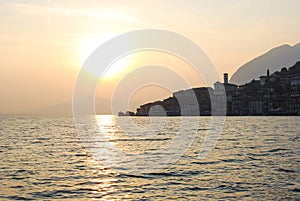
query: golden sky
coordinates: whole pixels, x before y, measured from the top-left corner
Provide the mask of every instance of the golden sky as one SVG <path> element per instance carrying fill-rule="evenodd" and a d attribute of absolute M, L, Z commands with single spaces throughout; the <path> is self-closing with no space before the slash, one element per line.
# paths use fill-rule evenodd
<path fill-rule="evenodd" d="M 34 112 L 46 107 L 71 102 L 74 84 L 78 73 L 85 60 L 93 50 L 109 39 L 120 34 L 139 29 L 163 29 L 178 33 L 194 41 L 206 52 L 218 69 L 219 73 L 226 72 L 230 75 L 236 71 L 239 66 L 274 47 L 284 44 L 293 45 L 300 42 L 300 15 L 299 11 L 300 1 L 296 0 L 197 0 L 157 0 L 149 1 L 133 0 L 111 1 L 89 0 L 85 1 L 73 0 L 0 0 L 0 77 L 1 83 L 0 88 L 1 96 L 0 113 L 11 113 Z M 118 80 L 128 72 L 127 66 L 154 63 L 158 63 L 176 68 L 182 68 L 185 64 L 175 58 L 171 59 L 164 55 L 157 56 L 137 55 L 122 59 L 115 67 L 117 70 L 112 71 L 108 74 L 104 91 L 97 92 L 97 96 L 109 98 Z M 161 89 L 150 89 L 146 87 L 147 94 L 138 92 L 134 95 L 136 104 L 131 104 L 131 108 L 146 101 L 164 97 L 171 91 Z M 198 81 L 189 70 L 180 73 L 190 78 L 192 86 L 197 86 Z M 156 58 L 155 62 L 150 59 Z"/>

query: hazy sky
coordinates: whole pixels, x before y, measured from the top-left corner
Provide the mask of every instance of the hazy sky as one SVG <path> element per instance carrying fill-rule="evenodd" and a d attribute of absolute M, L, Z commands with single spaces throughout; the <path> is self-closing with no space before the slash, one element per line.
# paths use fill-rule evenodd
<path fill-rule="evenodd" d="M 85 59 L 93 50 L 107 40 L 119 34 L 134 30 L 148 28 L 169 30 L 183 35 L 191 39 L 204 49 L 217 67 L 219 72 L 227 72 L 231 75 L 239 66 L 274 47 L 283 44 L 293 45 L 300 42 L 300 15 L 299 11 L 300 1 L 296 0 L 178 0 L 155 0 L 149 1 L 133 0 L 111 1 L 89 0 L 82 1 L 76 0 L 0 0 L 0 78 L 1 82 L 0 89 L 1 96 L 0 113 L 33 112 L 52 105 L 71 102 L 73 87 L 78 72 Z M 165 95 L 167 90 L 148 90 L 147 95 L 137 95 L 142 93 L 135 93 L 136 99 L 139 103 Z M 118 79 L 118 75 L 111 75 L 107 82 L 106 91 L 97 93 L 101 97 L 109 99 L 110 93 Z M 124 76 L 127 72 L 120 70 L 120 74 Z M 147 59 L 143 59 L 143 65 L 147 64 Z M 182 64 L 178 61 L 174 66 Z M 198 85 L 194 81 L 193 86 Z"/>

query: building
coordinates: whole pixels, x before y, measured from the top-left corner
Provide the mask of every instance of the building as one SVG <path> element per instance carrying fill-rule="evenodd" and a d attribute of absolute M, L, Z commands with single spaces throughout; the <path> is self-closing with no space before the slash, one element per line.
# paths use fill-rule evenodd
<path fill-rule="evenodd" d="M 259 80 L 252 80 L 251 82 L 238 86 L 228 82 L 228 73 L 224 73 L 223 82 L 218 81 L 214 83 L 214 89 L 207 87 L 203 87 L 195 88 L 174 92 L 172 96 L 164 100 L 146 104 L 137 109 L 136 115 L 149 115 L 149 111 L 156 105 L 160 106 L 159 108 L 164 110 L 165 114 L 169 116 L 180 115 L 194 116 L 197 115 L 296 115 L 300 114 L 300 62 L 297 62 L 295 65 L 289 68 L 284 67 L 270 75 L 269 69 L 266 74 L 267 75 L 261 76 Z"/>

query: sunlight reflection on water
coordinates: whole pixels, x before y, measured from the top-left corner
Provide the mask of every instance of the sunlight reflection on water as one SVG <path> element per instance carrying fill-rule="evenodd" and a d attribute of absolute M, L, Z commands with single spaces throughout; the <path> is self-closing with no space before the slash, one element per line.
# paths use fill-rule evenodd
<path fill-rule="evenodd" d="M 294 200 L 299 198 L 300 194 L 299 168 L 300 156 L 299 144 L 300 138 L 300 125 L 299 117 L 227 117 L 224 132 L 213 151 L 205 159 L 199 159 L 198 155 L 203 139 L 209 128 L 209 117 L 187 117 L 190 121 L 199 122 L 200 125 L 195 139 L 190 147 L 178 161 L 167 168 L 145 173 L 135 173 L 127 170 L 128 164 L 117 168 L 109 167 L 94 156 L 90 148 L 94 147 L 99 148 L 99 144 L 104 139 L 120 150 L 127 153 L 136 154 L 154 150 L 163 146 L 167 146 L 178 129 L 178 117 L 171 118 L 165 123 L 160 132 L 149 135 L 141 129 L 140 133 L 130 132 L 130 126 L 126 123 L 129 117 L 121 118 L 110 116 L 97 116 L 96 118 L 106 133 L 106 139 L 98 135 L 94 128 L 85 128 L 96 132 L 89 138 L 81 139 L 77 133 L 71 118 L 67 117 L 7 116 L 1 116 L 0 143 L 0 200 L 18 200 L 32 199 L 45 200 L 49 199 L 88 200 L 95 199 L 112 200 L 110 199 L 121 200 L 128 199 L 143 200 L 197 200 L 214 199 L 237 200 Z M 131 120 L 138 126 L 147 130 L 151 124 L 151 120 L 147 118 L 135 118 Z M 144 140 L 130 140 L 132 137 L 136 139 L 141 138 Z M 131 165 L 135 165 L 135 161 L 131 161 Z M 154 132 L 156 128 L 151 128 Z"/>

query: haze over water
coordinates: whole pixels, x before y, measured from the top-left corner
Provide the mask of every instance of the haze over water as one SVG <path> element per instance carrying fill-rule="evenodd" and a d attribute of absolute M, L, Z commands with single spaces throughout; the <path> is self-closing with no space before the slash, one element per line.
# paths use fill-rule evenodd
<path fill-rule="evenodd" d="M 194 142 L 178 161 L 167 168 L 145 173 L 135 173 L 131 171 L 137 164 L 133 161 L 123 169 L 110 167 L 101 162 L 96 160 L 86 147 L 94 145 L 94 141 L 83 141 L 76 131 L 72 117 L 26 116 L 0 116 L 0 200 L 54 200 L 58 199 L 79 200 L 90 200 L 94 199 L 107 200 L 217 200 L 297 200 L 300 196 L 300 181 L 299 172 L 300 152 L 299 148 L 300 134 L 299 130 L 300 124 L 299 117 L 227 117 L 223 132 L 214 149 L 203 159 L 199 159 L 198 153 L 201 148 L 203 138 L 208 131 L 214 128 L 209 128 L 209 117 L 183 117 L 188 119 L 191 124 L 199 122 L 200 127 Z M 112 142 L 115 146 L 123 148 L 132 147 L 132 153 L 138 154 L 150 149 L 156 149 L 169 143 L 173 138 L 178 126 L 181 117 L 167 117 L 169 129 L 156 131 L 159 127 L 153 126 L 151 136 L 141 132 L 130 141 L 130 136 L 123 134 L 115 123 L 122 117 L 108 116 L 100 116 L 107 119 L 106 128 L 114 138 Z M 150 118 L 142 117 L 133 117 L 132 120 L 142 125 L 147 125 Z"/>
<path fill-rule="evenodd" d="M 143 117 L 89 116 L 81 122 L 75 117 L 86 114 L 116 114 L 120 111 L 134 111 L 142 105 L 158 100 L 164 100 L 180 90 L 203 87 L 212 87 L 216 81 L 221 81 L 221 74 L 228 73 L 231 84 L 244 84 L 267 73 L 268 68 L 270 75 L 284 67 L 288 68 L 300 60 L 299 0 L 233 0 L 227 1 L 191 0 L 187 2 L 179 0 L 164 0 L 140 1 L 136 0 L 108 1 L 92 0 L 88 1 L 52 0 L 0 0 L 0 182 L 0 200 L 187 200 L 300 200 L 300 154 L 299 146 L 300 134 L 299 117 L 226 117 L 225 126 L 220 136 L 208 133 L 219 133 L 217 128 L 220 124 L 210 127 L 210 117 Z M 262 90 L 262 95 L 268 99 L 268 104 L 259 104 L 260 98 L 254 104 L 270 109 L 273 114 L 282 114 L 282 108 L 287 108 L 295 115 L 299 114 L 300 80 L 295 76 L 293 82 L 283 78 L 288 86 L 284 89 L 299 89 L 288 98 L 289 90 L 282 91 L 282 85 L 277 85 L 280 90 L 279 97 L 267 83 L 267 91 Z M 179 111 L 191 110 L 194 115 L 196 104 L 183 105 Z M 284 107 L 272 103 L 272 95 L 280 101 L 289 100 Z M 172 114 L 169 109 L 157 107 L 160 114 Z M 206 106 L 214 105 L 211 98 L 203 101 Z M 234 99 L 219 96 L 221 102 Z M 235 77 L 237 72 L 247 72 L 242 76 Z M 238 100 L 236 105 L 244 107 L 243 101 Z M 239 100 L 252 100 L 248 95 Z M 200 60 L 212 61 L 203 65 Z M 232 104 L 221 105 L 223 109 Z M 202 150 L 208 151 L 206 156 Z"/>

